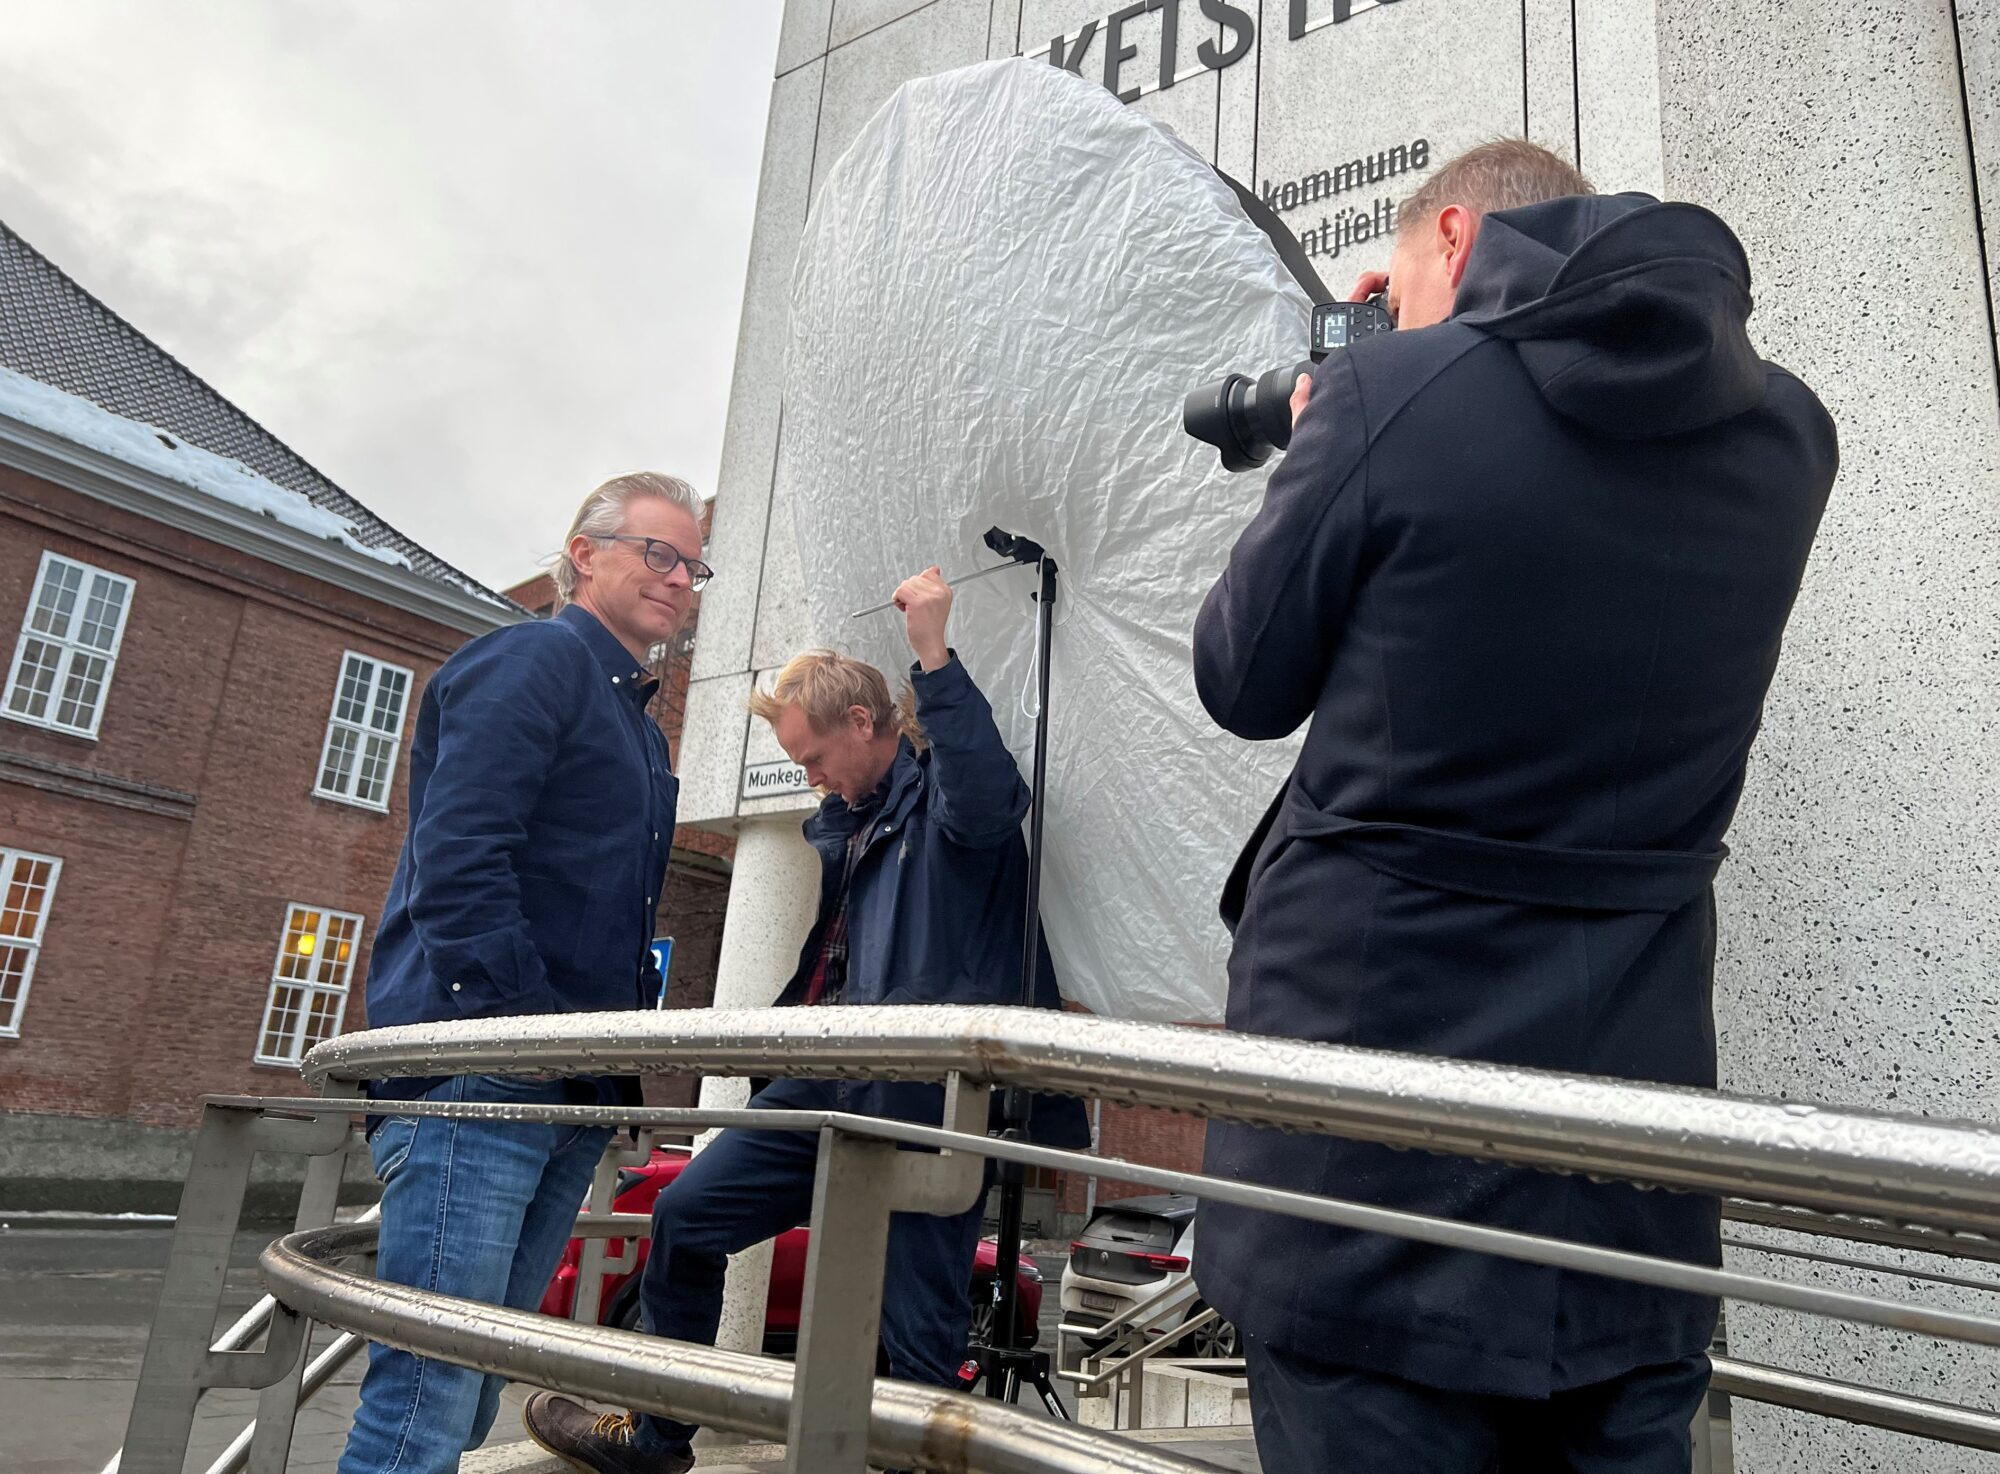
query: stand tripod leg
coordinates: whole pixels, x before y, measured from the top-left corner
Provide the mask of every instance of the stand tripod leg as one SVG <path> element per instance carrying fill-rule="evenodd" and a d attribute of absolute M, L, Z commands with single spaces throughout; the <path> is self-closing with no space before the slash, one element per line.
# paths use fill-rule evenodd
<path fill-rule="evenodd" d="M 1038 1374 L 1035 1385 L 1045 1407 L 1053 1417 L 1065 1421 L 1071 1421 L 1071 1414 L 1061 1402 L 1046 1376 Z"/>
<path fill-rule="evenodd" d="M 1046 1352 L 984 1345 L 975 1356 L 980 1372 L 964 1390 L 975 1395 L 982 1387 L 989 1398 L 1019 1405 L 1023 1387 L 1032 1388 L 1050 1416 L 1063 1421 L 1073 1421 L 1072 1414 L 1062 1402 L 1050 1378 L 1050 1358 Z"/>

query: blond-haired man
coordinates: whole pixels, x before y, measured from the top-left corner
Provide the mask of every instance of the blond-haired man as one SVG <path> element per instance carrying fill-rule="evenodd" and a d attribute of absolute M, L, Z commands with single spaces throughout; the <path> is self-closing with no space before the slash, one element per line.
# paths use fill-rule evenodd
<path fill-rule="evenodd" d="M 1027 855 L 1020 828 L 1030 797 L 987 703 L 945 639 L 953 592 L 934 566 L 896 590 L 913 655 L 911 700 L 898 704 L 880 670 L 829 651 L 813 651 L 793 659 L 752 706 L 826 797 L 804 831 L 822 860 L 821 906 L 779 1005 L 1010 1003 L 1019 1000 Z M 645 1329 L 674 1340 L 714 1343 L 727 1256 L 792 1228 L 809 1217 L 818 1144 L 810 1133 L 730 1130 L 711 1143 L 658 1199 L 641 1294 Z M 932 1385 L 955 1385 L 967 1347 L 967 1286 L 981 1212 L 977 1206 L 953 1217 L 898 1213 L 892 1221 L 880 1336 L 890 1375 Z M 597 1474 L 679 1474 L 692 1466 L 692 1426 L 656 1416 L 604 1419 L 568 1398 L 541 1392 L 525 1410 L 529 1432 L 542 1446 Z M 937 1124 L 944 1101 L 940 1085 L 784 1080 L 765 1087 L 751 1102 L 761 1108 L 832 1109 Z M 1069 1147 L 1087 1144 L 1088 1130 L 1078 1101 L 1038 1098 L 1031 1130 L 1038 1140 Z M 1042 950 L 1035 1004 L 1059 1006 L 1054 971 Z"/>

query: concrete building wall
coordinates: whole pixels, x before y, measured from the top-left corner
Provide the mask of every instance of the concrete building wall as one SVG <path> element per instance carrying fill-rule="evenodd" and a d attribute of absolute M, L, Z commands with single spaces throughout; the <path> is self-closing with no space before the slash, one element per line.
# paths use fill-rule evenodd
<path fill-rule="evenodd" d="M 1756 332 L 1765 351 L 1819 388 L 1840 427 L 1844 463 L 1796 611 L 1723 874 L 1717 1011 L 1726 1085 L 1735 1090 L 1993 1120 L 2000 1059 L 2000 492 L 2000 387 L 1995 384 L 1991 242 L 2000 151 L 2000 8 L 1940 1 L 1853 10 L 1810 3 L 1726 3 L 1660 9 L 1658 47 L 1666 171 L 1671 192 L 1710 204 L 1737 227 L 1757 272 Z M 1729 1316 L 1732 1353 L 1922 1395 L 2000 1406 L 2000 1353 L 1739 1307 Z M 1748 1405 L 1738 1411 L 1739 1468 L 2000 1471 L 2000 1455 L 1928 1449 L 1907 1438 Z M 1868 1272 L 1802 1268 L 1764 1253 L 1735 1253 L 1742 1266 L 1859 1290 L 1989 1310 L 1991 1299 Z M 1951 1273 L 1935 1258 L 1861 1250 L 1856 1258 Z"/>
<path fill-rule="evenodd" d="M 1567 0 L 1410 0 L 1362 6 L 1336 24 L 1332 0 L 1307 4 L 1305 34 L 1289 37 L 1289 6 L 1270 0 L 1227 28 L 1184 4 L 1175 40 L 1179 82 L 1159 91 L 1165 12 L 1138 15 L 1123 28 L 1136 54 L 1117 69 L 1122 88 L 1156 87 L 1133 103 L 1175 129 L 1194 148 L 1262 193 L 1357 157 L 1424 139 L 1432 163 L 1486 136 L 1530 131 L 1573 156 L 1581 143 L 1606 164 L 1609 187 L 1659 187 L 1658 89 L 1633 52 L 1652 53 L 1652 0 L 1609 0 L 1579 29 Z M 743 797 L 742 768 L 783 759 L 768 733 L 745 710 L 752 679 L 828 633 L 809 628 L 788 488 L 774 474 L 782 423 L 783 348 L 792 267 L 811 199 L 840 151 L 903 80 L 993 57 L 1036 52 L 1061 34 L 1085 76 L 1103 75 L 1105 13 L 1096 0 L 793 1 L 781 36 L 710 552 L 720 575 L 706 593 L 688 700 L 682 812 L 691 822 L 713 824 L 808 812 L 808 796 Z M 1329 285 L 1343 291 L 1357 273 L 1386 264 L 1387 240 L 1342 241 L 1327 230 L 1343 212 L 1371 215 L 1378 196 L 1393 205 L 1423 181 L 1421 169 L 1340 198 L 1278 206 L 1288 225 L 1326 240 L 1315 261 Z M 1220 71 L 1201 67 L 1198 47 L 1210 43 L 1226 55 L 1242 24 L 1254 24 L 1257 40 Z M 1578 68 L 1586 55 L 1600 61 L 1606 80 L 1578 90 Z M 1440 59 L 1460 59 L 1450 89 L 1436 85 Z"/>
<path fill-rule="evenodd" d="M 1333 0 L 1306 0 L 1304 35 L 1291 36 L 1289 0 L 1244 0 L 1257 39 L 1239 59 L 1133 101 L 1259 192 L 1353 156 L 1425 137 L 1436 160 L 1486 135 L 1525 134 L 1576 160 L 1602 190 L 1639 189 L 1712 206 L 1741 233 L 1755 273 L 1759 345 L 1822 391 L 1841 426 L 1844 466 L 1797 611 L 1723 875 L 1718 1013 L 1725 1085 L 1757 1092 L 1991 1119 L 2000 1026 L 2000 828 L 1994 810 L 2000 778 L 2000 377 L 1994 315 L 2000 235 L 2000 0 L 1928 0 L 1864 6 L 1821 0 L 1587 0 L 1408 0 L 1362 6 L 1336 24 Z M 726 827 L 797 821 L 805 796 L 743 798 L 744 768 L 782 757 L 743 705 L 754 678 L 823 633 L 807 629 L 788 499 L 771 472 L 782 427 L 782 346 L 791 262 L 814 190 L 870 112 L 902 80 L 983 58 L 1035 52 L 1098 22 L 1079 65 L 1101 77 L 1107 0 L 788 0 L 774 93 L 713 544 L 721 576 L 709 592 L 689 700 L 684 799 L 689 817 Z M 1990 1406 L 2000 1401 L 2000 1356 L 1735 1307 L 1731 1350 L 1754 1359 Z M 1747 1405 L 1738 1410 L 1738 1468 L 2000 1471 L 2000 1459 Z M 1963 1291 L 1743 1254 L 1746 1265 L 1917 1298 L 1969 1304 Z M 784 873 L 738 873 L 767 903 L 741 906 L 745 926 L 800 926 Z M 1316 264 L 1334 291 L 1387 258 L 1380 240 L 1329 248 L 1323 234 Z M 1158 80 L 1163 12 L 1126 24 L 1139 53 L 1114 78 L 1122 89 Z M 1178 44 L 1183 77 L 1203 40 L 1227 46 L 1232 32 L 1184 2 Z M 1191 1133 L 1119 1120 L 1117 1135 L 1135 1150 L 1190 1155 Z M 1307 239 L 1338 221 L 1316 202 L 1279 211 Z M 1394 180 L 1393 200 L 1422 182 Z"/>

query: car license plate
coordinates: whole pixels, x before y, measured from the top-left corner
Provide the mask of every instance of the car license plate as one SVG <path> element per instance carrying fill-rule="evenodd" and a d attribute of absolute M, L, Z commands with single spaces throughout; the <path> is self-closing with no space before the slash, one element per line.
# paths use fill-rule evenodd
<path fill-rule="evenodd" d="M 1082 1292 L 1081 1298 L 1084 1308 L 1095 1311 L 1108 1313 L 1116 1311 L 1119 1307 L 1119 1302 L 1116 1296 L 1089 1292 Z"/>

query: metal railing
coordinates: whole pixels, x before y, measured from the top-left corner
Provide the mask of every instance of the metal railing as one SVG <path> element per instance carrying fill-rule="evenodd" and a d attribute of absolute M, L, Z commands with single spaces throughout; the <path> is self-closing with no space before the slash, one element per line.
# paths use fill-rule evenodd
<path fill-rule="evenodd" d="M 620 1213 L 610 1210 L 617 1168 L 649 1160 L 649 1148 L 635 1155 L 614 1145 L 606 1154 L 582 1214 L 573 1226 L 572 1236 L 585 1241 L 571 1317 L 589 1324 L 599 1319 L 603 1275 L 636 1268 L 636 1253 L 613 1260 L 602 1253 L 605 1240 L 649 1238 L 652 1223 L 648 1215 Z M 306 1362 L 298 1402 L 310 1401 L 367 1343 L 366 1338 L 343 1331 Z M 268 1332 L 280 1306 L 275 1296 L 266 1294 L 217 1337 L 210 1350 L 227 1351 L 248 1348 Z M 237 1474 L 246 1467 L 259 1424 L 254 1416 L 210 1463 L 204 1474 Z M 350 1226 L 365 1227 L 378 1223 L 380 1206 L 372 1205 L 354 1218 Z M 121 1474 L 123 1450 L 105 1464 L 100 1474 Z"/>
<path fill-rule="evenodd" d="M 1137 1298 L 1103 1320 L 1088 1324 L 1065 1320 L 1057 1326 L 1058 1336 L 1087 1346 L 1091 1342 L 1101 1343 L 1097 1350 L 1086 1350 L 1075 1367 L 1069 1366 L 1063 1347 L 1058 1348 L 1056 1374 L 1086 1392 L 1102 1387 L 1121 1374 L 1160 1357 L 1196 1331 L 1221 1319 L 1211 1306 L 1200 1314 L 1169 1325 L 1161 1325 L 1173 1317 L 1186 1315 L 1199 1296 L 1191 1279 L 1170 1279 L 1151 1293 Z"/>
<path fill-rule="evenodd" d="M 1777 1227 L 1988 1261 L 2000 1258 L 2000 1135 L 1990 1127 L 1012 1008 L 862 1008 L 605 1014 L 478 1021 L 368 1031 L 320 1046 L 305 1067 L 325 1099 L 209 1098 L 127 1434 L 123 1474 L 180 1474 L 196 1400 L 210 1386 L 264 1387 L 247 1461 L 253 1474 L 282 1471 L 304 1370 L 304 1317 L 420 1353 L 649 1411 L 787 1441 L 794 1469 L 859 1474 L 865 1463 L 950 1470 L 1166 1470 L 1198 1467 L 1116 1436 L 1044 1420 L 981 1400 L 872 1378 L 890 1213 L 961 1211 L 977 1198 L 985 1159 L 1077 1171 L 1414 1240 L 1984 1345 L 2000 1345 L 2000 1317 L 1641 1255 L 983 1136 L 989 1088 L 1012 1085 L 1160 1106 L 1192 1114 L 1734 1197 L 1732 1216 Z M 382 1286 L 333 1263 L 364 1248 L 367 1228 L 327 1229 L 360 1084 L 400 1076 L 539 1073 L 552 1070 L 947 1081 L 946 1119 L 935 1127 L 824 1112 L 397 1103 L 397 1114 L 682 1127 L 743 1126 L 819 1133 L 819 1166 L 796 1366 Z M 278 1306 L 261 1352 L 209 1346 L 250 1156 L 260 1149 L 312 1155 L 296 1233 L 265 1252 L 263 1268 Z M 1747 1397 L 1980 1448 L 2000 1449 L 2000 1416 L 1783 1369 L 1722 1362 L 1716 1387 Z"/>

